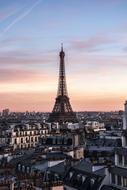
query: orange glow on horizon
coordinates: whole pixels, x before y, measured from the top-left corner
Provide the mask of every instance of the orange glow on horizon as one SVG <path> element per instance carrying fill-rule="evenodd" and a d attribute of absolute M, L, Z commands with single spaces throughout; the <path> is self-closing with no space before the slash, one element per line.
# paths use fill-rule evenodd
<path fill-rule="evenodd" d="M 27 111 L 25 110 L 32 111 L 38 111 L 47 112 L 52 111 L 55 101 L 55 98 L 56 94 L 51 92 L 52 93 L 4 93 L 0 94 L 1 104 L 1 110 L 5 108 L 10 108 L 11 111 Z M 113 98 L 107 97 L 102 98 L 98 97 L 99 98 L 94 97 L 90 96 L 92 97 L 87 98 L 87 96 L 81 97 L 75 97 L 71 96 L 70 99 L 71 104 L 74 111 L 108 111 L 119 110 L 123 109 L 123 105 L 125 98 L 125 97 L 115 97 Z"/>

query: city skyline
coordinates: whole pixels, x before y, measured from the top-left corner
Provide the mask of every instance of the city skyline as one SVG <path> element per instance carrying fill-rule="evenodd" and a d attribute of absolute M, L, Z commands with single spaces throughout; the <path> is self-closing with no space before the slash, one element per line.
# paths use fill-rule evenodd
<path fill-rule="evenodd" d="M 9 108 L 14 111 L 52 111 L 54 100 L 56 96 L 58 84 L 59 57 L 60 45 L 64 44 L 66 70 L 67 78 L 67 86 L 72 105 L 75 111 L 92 111 L 107 111 L 123 109 L 123 104 L 127 96 L 127 91 L 126 87 L 127 77 L 126 73 L 127 65 L 127 20 L 126 22 L 127 13 L 126 8 L 127 4 L 127 0 L 97 0 L 93 1 L 73 0 L 63 2 L 56 0 L 24 0 L 20 1 L 10 0 L 0 1 L 0 88 L 0 109 Z"/>

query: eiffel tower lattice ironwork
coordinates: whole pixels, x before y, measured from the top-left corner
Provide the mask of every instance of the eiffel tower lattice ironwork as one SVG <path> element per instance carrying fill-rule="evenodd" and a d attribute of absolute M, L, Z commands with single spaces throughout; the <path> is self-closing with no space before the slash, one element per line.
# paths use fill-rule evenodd
<path fill-rule="evenodd" d="M 60 59 L 59 76 L 58 90 L 56 99 L 54 107 L 51 114 L 49 116 L 49 121 L 52 122 L 57 122 L 61 123 L 68 122 L 77 122 L 76 114 L 73 112 L 69 99 L 67 91 L 66 79 L 65 70 L 65 64 L 64 60 L 65 54 L 63 50 L 63 44 L 61 47 L 60 55 L 59 53 Z"/>

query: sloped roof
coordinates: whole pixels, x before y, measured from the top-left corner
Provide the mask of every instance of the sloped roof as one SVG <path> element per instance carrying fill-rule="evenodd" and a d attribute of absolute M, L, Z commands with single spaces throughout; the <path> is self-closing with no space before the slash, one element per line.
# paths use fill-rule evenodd
<path fill-rule="evenodd" d="M 118 187 L 118 188 L 113 186 L 107 185 L 105 185 L 101 187 L 101 190 L 123 190 L 126 189 L 122 187 Z"/>
<path fill-rule="evenodd" d="M 112 167 L 110 171 L 111 173 L 116 174 L 120 176 L 127 177 L 127 169 L 125 168 L 118 167 L 114 166 L 116 167 Z"/>
<path fill-rule="evenodd" d="M 62 162 L 58 164 L 49 168 L 49 171 L 56 173 L 62 176 L 64 175 L 66 171 L 64 162 Z"/>
<path fill-rule="evenodd" d="M 88 172 L 92 172 L 92 164 L 91 163 L 86 161 L 84 159 L 82 160 L 77 164 L 72 168 L 74 168 L 79 170 Z"/>

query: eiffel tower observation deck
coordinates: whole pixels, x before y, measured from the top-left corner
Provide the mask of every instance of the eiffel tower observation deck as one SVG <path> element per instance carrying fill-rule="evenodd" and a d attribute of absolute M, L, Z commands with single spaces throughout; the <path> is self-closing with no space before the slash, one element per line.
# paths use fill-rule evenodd
<path fill-rule="evenodd" d="M 64 60 L 65 54 L 63 50 L 63 44 L 61 47 L 60 55 L 59 53 L 60 59 L 59 76 L 58 89 L 57 96 L 56 98 L 54 107 L 51 114 L 49 116 L 49 122 L 57 122 L 61 123 L 70 122 L 74 123 L 77 122 L 76 114 L 73 112 L 69 99 L 67 91 L 66 79 L 65 70 L 65 64 Z"/>

